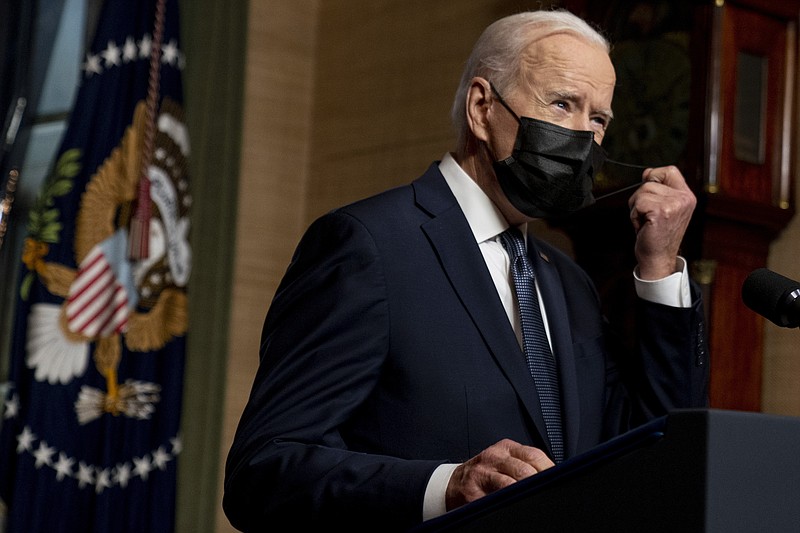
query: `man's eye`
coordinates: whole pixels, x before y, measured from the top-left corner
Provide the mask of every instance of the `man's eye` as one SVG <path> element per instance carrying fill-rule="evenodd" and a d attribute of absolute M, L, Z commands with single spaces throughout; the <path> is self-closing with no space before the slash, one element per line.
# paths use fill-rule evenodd
<path fill-rule="evenodd" d="M 563 101 L 557 101 L 553 104 L 562 109 L 568 110 L 569 109 L 569 105 L 567 102 Z"/>

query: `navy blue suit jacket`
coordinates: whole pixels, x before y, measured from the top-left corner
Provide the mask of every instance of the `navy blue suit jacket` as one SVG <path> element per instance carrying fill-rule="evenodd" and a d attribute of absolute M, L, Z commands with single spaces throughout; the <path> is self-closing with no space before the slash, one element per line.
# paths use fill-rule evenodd
<path fill-rule="evenodd" d="M 245 531 L 261 531 L 282 518 L 294 524 L 342 524 L 350 529 L 403 530 L 421 521 L 424 490 L 432 471 L 443 462 L 462 462 L 504 437 L 545 449 L 549 448 L 534 386 L 520 348 L 468 223 L 435 163 L 417 181 L 325 214 L 311 225 L 303 237 L 270 306 L 263 330 L 260 366 L 229 455 L 226 470 L 224 508 L 233 525 Z M 566 457 L 571 457 L 672 408 L 706 406 L 707 365 L 699 297 L 693 308 L 681 309 L 638 301 L 638 354 L 624 354 L 609 332 L 592 281 L 566 254 L 534 238 L 529 246 L 548 316 L 563 398 Z"/>

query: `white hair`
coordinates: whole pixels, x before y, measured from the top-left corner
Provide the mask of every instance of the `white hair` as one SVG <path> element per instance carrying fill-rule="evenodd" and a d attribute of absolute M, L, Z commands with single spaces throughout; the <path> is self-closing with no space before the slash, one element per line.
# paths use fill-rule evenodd
<path fill-rule="evenodd" d="M 523 51 L 534 42 L 550 35 L 566 33 L 573 35 L 610 53 L 609 41 L 584 20 L 565 10 L 540 10 L 519 13 L 499 19 L 487 27 L 477 41 L 465 66 L 454 100 L 451 111 L 451 119 L 457 134 L 459 148 L 463 147 L 467 137 L 468 130 L 466 119 L 465 101 L 472 79 L 477 76 L 490 80 L 496 89 L 504 95 L 517 90 L 521 76 Z"/>

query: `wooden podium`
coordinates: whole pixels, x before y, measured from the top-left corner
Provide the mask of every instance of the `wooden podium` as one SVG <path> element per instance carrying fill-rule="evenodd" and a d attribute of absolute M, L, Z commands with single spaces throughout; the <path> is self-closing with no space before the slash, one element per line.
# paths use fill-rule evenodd
<path fill-rule="evenodd" d="M 676 411 L 546 471 L 435 519 L 425 522 L 414 532 L 672 532 L 800 532 L 800 418 L 744 412 L 708 409 Z"/>

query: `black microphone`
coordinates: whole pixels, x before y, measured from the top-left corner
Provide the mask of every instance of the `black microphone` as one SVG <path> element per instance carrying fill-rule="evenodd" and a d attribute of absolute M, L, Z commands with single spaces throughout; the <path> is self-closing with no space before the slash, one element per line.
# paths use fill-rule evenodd
<path fill-rule="evenodd" d="M 766 268 L 759 268 L 749 274 L 742 285 L 742 300 L 752 310 L 767 318 L 775 324 L 782 327 L 793 328 L 800 326 L 800 283 L 785 277 Z"/>

